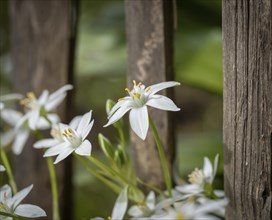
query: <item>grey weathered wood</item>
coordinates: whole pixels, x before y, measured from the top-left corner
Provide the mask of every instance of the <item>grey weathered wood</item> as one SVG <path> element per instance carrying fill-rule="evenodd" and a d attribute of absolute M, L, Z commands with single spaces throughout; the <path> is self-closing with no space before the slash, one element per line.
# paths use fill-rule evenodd
<path fill-rule="evenodd" d="M 38 0 L 13 0 L 10 2 L 11 10 L 11 34 L 12 38 L 11 42 L 12 50 L 13 76 L 15 90 L 23 94 L 29 91 L 33 91 L 40 96 L 42 90 L 47 89 L 51 92 L 57 89 L 68 82 L 68 73 L 72 74 L 69 68 L 69 54 L 71 51 L 71 0 L 48 1 Z M 52 213 L 51 189 L 46 162 L 42 156 L 43 152 L 32 147 L 34 139 L 31 139 L 20 156 L 14 156 L 14 165 L 16 180 L 20 189 L 33 183 L 34 187 L 32 191 L 26 200 L 41 207 L 46 210 L 48 219 L 51 219 Z M 66 182 L 62 181 L 65 175 L 65 162 L 56 165 L 59 185 L 60 202 L 63 207 L 67 207 L 67 203 L 71 203 L 70 197 L 63 193 L 65 188 L 66 184 L 71 182 L 71 178 L 66 178 Z M 59 110 L 59 114 L 64 120 L 65 112 L 65 101 Z M 64 211 L 69 215 L 71 208 Z"/>
<path fill-rule="evenodd" d="M 223 3 L 223 27 L 224 57 L 224 137 L 225 173 L 224 177 L 225 191 L 230 201 L 226 213 L 227 219 L 231 220 L 236 219 L 256 220 L 272 219 L 272 160 L 271 156 L 272 152 L 272 8 L 271 0 L 247 1 L 249 0 L 225 0 Z"/>
<path fill-rule="evenodd" d="M 159 0 L 140 0 L 136 1 L 126 0 L 125 3 L 126 25 L 128 53 L 128 88 L 132 87 L 132 80 L 140 81 L 147 86 L 156 83 L 173 79 L 173 9 L 174 5 L 172 0 L 167 1 Z M 136 169 L 139 178 L 145 182 L 164 189 L 164 181 L 159 158 L 151 131 L 149 130 L 146 141 L 143 141 L 132 132 L 131 135 L 134 153 L 134 157 Z M 170 114 L 167 112 L 153 109 L 149 109 L 166 151 L 168 161 L 170 167 L 173 158 L 174 146 L 174 140 L 173 125 L 170 119 Z M 172 95 L 172 90 L 167 90 L 167 96 Z"/>

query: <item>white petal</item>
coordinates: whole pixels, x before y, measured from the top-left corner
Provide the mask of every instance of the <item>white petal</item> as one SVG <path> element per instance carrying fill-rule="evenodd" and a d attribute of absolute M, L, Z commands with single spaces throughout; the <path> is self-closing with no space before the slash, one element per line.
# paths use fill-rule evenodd
<path fill-rule="evenodd" d="M 1 116 L 5 122 L 14 127 L 23 116 L 22 113 L 11 109 L 5 109 L 1 111 Z"/>
<path fill-rule="evenodd" d="M 76 130 L 79 135 L 82 136 L 82 134 L 86 128 L 88 126 L 91 119 L 92 113 L 92 111 L 88 111 L 90 112 L 85 113 L 81 119 L 78 126 Z"/>
<path fill-rule="evenodd" d="M 122 220 L 126 212 L 127 207 L 128 203 L 127 193 L 128 189 L 127 185 L 121 192 L 118 197 L 116 201 L 112 212 L 112 217 L 111 215 L 112 220 Z"/>
<path fill-rule="evenodd" d="M 123 115 L 131 109 L 132 109 L 132 107 L 128 105 L 123 105 L 125 106 L 121 106 L 110 118 L 107 124 L 102 127 L 106 127 L 114 123 L 120 119 Z"/>
<path fill-rule="evenodd" d="M 132 109 L 129 115 L 129 119 L 132 130 L 143 140 L 145 140 L 147 134 L 149 123 L 147 107 L 145 106 L 144 106 L 140 108 L 136 108 Z"/>
<path fill-rule="evenodd" d="M 147 105 L 158 109 L 170 111 L 179 111 L 180 109 L 176 106 L 172 100 L 165 96 L 160 95 L 156 95 L 155 98 L 150 98 L 146 104 Z"/>
<path fill-rule="evenodd" d="M 40 105 L 44 105 L 46 102 L 48 98 L 49 93 L 48 90 L 44 90 L 40 96 L 38 100 L 38 102 Z"/>
<path fill-rule="evenodd" d="M 5 201 L 3 200 L 10 199 L 12 196 L 12 191 L 10 186 L 6 184 L 0 188 L 0 201 Z"/>
<path fill-rule="evenodd" d="M 57 106 L 59 106 L 61 102 L 65 99 L 66 95 L 67 94 L 62 94 L 60 95 L 54 99 L 50 101 L 47 102 L 45 106 L 45 108 L 47 111 L 51 111 L 57 108 Z"/>
<path fill-rule="evenodd" d="M 16 134 L 15 129 L 12 129 L 4 133 L 0 133 L 0 143 L 1 147 L 5 147 L 9 145 L 13 140 Z"/>
<path fill-rule="evenodd" d="M 86 140 L 74 151 L 78 154 L 82 156 L 90 156 L 91 154 L 92 147 L 91 143 L 87 140 Z"/>
<path fill-rule="evenodd" d="M 70 148 L 60 153 L 56 159 L 54 163 L 55 164 L 56 164 L 70 155 L 74 150 L 75 149 Z"/>
<path fill-rule="evenodd" d="M 82 117 L 83 116 L 77 116 L 73 118 L 69 124 L 69 125 L 72 129 L 76 130 L 76 128 L 77 128 Z"/>
<path fill-rule="evenodd" d="M 22 151 L 27 141 L 30 134 L 30 131 L 26 129 L 19 129 L 16 134 L 15 139 L 12 145 L 12 149 L 14 153 L 14 154 L 18 155 L 21 154 Z"/>
<path fill-rule="evenodd" d="M 60 141 L 50 138 L 52 139 L 45 139 L 38 141 L 34 143 L 33 147 L 37 149 L 43 148 L 47 148 L 52 147 L 60 143 Z"/>
<path fill-rule="evenodd" d="M 106 220 L 104 218 L 100 217 L 94 217 L 96 218 L 91 218 L 91 220 Z"/>
<path fill-rule="evenodd" d="M 160 91 L 167 88 L 177 86 L 181 84 L 178 82 L 173 81 L 169 81 L 167 82 L 163 82 L 156 84 L 150 86 L 150 94 L 152 95 L 158 92 L 159 91 Z"/>
<path fill-rule="evenodd" d="M 128 101 L 127 99 L 130 97 L 125 97 L 124 99 L 126 100 L 121 100 L 116 103 L 112 108 L 108 115 L 108 120 L 117 110 L 118 109 L 122 106 L 125 105 L 127 105 Z"/>
<path fill-rule="evenodd" d="M 6 170 L 4 166 L 0 164 L 0 172 L 4 172 Z"/>
<path fill-rule="evenodd" d="M 16 208 L 14 213 L 17 215 L 24 217 L 33 218 L 41 217 L 46 216 L 46 214 L 44 210 L 39 207 L 35 205 L 27 204 L 24 204 L 20 205 Z"/>
<path fill-rule="evenodd" d="M 140 217 L 144 215 L 143 211 L 137 206 L 136 205 L 129 208 L 131 209 L 128 210 L 128 214 L 133 217 Z"/>
<path fill-rule="evenodd" d="M 64 142 L 62 143 L 61 143 L 48 149 L 49 150 L 46 150 L 43 156 L 45 157 L 54 156 L 58 154 L 60 154 L 64 151 L 69 150 L 67 149 L 72 149 L 71 145 L 69 143 L 65 142 Z"/>
<path fill-rule="evenodd" d="M 148 195 L 146 199 L 146 203 L 147 207 L 151 210 L 154 210 L 155 206 L 155 195 L 154 191 L 151 191 Z"/>
<path fill-rule="evenodd" d="M 62 123 L 59 123 L 59 128 L 61 133 L 65 132 L 63 131 L 70 128 L 68 125 Z"/>
<path fill-rule="evenodd" d="M 38 121 L 36 126 L 37 128 L 37 129 L 41 130 L 48 129 L 53 125 L 58 123 L 60 120 L 59 116 L 57 114 L 53 113 L 52 114 L 48 114 L 47 117 L 51 123 L 49 123 L 46 119 L 42 117 L 42 118 L 40 117 Z"/>
<path fill-rule="evenodd" d="M 23 189 L 14 195 L 11 200 L 12 200 L 12 203 L 14 208 L 18 206 L 23 199 L 27 196 L 32 189 L 33 188 L 33 184 L 31 184 L 31 185 Z"/>
<path fill-rule="evenodd" d="M 82 135 L 82 140 L 84 140 L 86 138 L 93 126 L 94 120 L 92 120 L 92 122 L 83 130 Z"/>
<path fill-rule="evenodd" d="M 27 112 L 16 124 L 15 128 L 17 129 L 23 126 L 23 125 L 28 119 L 32 113 L 33 112 Z"/>
<path fill-rule="evenodd" d="M 39 119 L 40 113 L 40 111 L 39 110 L 35 110 L 30 112 L 32 113 L 29 115 L 28 122 L 29 126 L 31 130 L 36 130 L 37 123 Z"/>
<path fill-rule="evenodd" d="M 10 93 L 12 94 L 8 94 L 0 96 L 0 100 L 3 101 L 4 101 L 19 100 L 24 98 L 25 97 L 21 94 L 15 93 Z"/>
<path fill-rule="evenodd" d="M 73 87 L 74 86 L 67 84 L 69 85 L 65 85 L 56 91 L 51 94 L 48 99 L 48 102 L 46 104 L 46 108 L 48 111 L 52 111 L 50 110 L 54 109 L 63 101 L 67 94 L 67 91 L 72 89 Z"/>
<path fill-rule="evenodd" d="M 178 191 L 185 194 L 197 194 L 203 191 L 203 190 L 199 185 L 193 184 L 187 184 L 185 185 L 177 186 L 176 189 Z"/>
<path fill-rule="evenodd" d="M 207 157 L 204 157 L 204 159 L 203 172 L 205 177 L 208 181 L 212 181 L 213 173 L 213 169 L 212 165 L 210 161 Z"/>

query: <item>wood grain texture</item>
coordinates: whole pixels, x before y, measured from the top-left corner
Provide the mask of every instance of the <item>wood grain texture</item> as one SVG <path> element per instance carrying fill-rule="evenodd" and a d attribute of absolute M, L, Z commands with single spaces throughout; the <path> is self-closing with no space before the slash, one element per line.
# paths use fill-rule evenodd
<path fill-rule="evenodd" d="M 128 88 L 132 88 L 132 80 L 140 81 L 147 86 L 156 83 L 169 80 L 173 80 L 173 11 L 173 1 L 153 0 L 141 0 L 137 1 L 125 0 L 126 25 L 128 53 Z M 145 142 L 138 138 L 131 130 L 131 136 L 134 153 L 134 160 L 138 176 L 143 181 L 164 189 L 164 181 L 160 162 L 155 143 L 150 129 Z M 157 110 L 150 108 L 149 110 L 157 128 L 167 155 L 170 168 L 172 163 L 174 148 L 174 138 L 173 125 L 168 112 Z M 162 93 L 171 97 L 173 92 L 171 89 Z"/>
<path fill-rule="evenodd" d="M 229 197 L 230 202 L 228 206 L 226 215 L 229 220 L 237 219 L 256 220 L 272 219 L 272 160 L 271 156 L 272 152 L 272 8 L 271 0 L 247 1 L 249 0 L 223 0 L 223 29 L 224 89 L 224 140 L 225 172 L 224 179 L 226 195 Z"/>
<path fill-rule="evenodd" d="M 52 92 L 68 82 L 68 73 L 72 74 L 72 71 L 67 68 L 72 64 L 68 64 L 71 42 L 71 0 L 48 1 L 38 0 L 13 0 L 10 2 L 11 12 L 11 23 L 13 75 L 14 86 L 14 90 L 23 94 L 30 91 L 34 91 L 38 96 L 45 88 Z M 46 212 L 49 220 L 52 213 L 51 188 L 46 161 L 42 156 L 44 151 L 33 149 L 33 138 L 28 141 L 28 143 L 21 155 L 14 157 L 14 165 L 16 180 L 20 189 L 34 183 L 33 189 L 25 201 L 41 206 Z M 61 206 L 68 207 L 64 202 L 71 203 L 71 197 L 63 193 L 65 188 L 65 184 L 71 184 L 71 177 L 65 176 L 65 162 L 56 165 L 59 185 L 60 199 Z M 58 112 L 64 121 L 66 112 L 64 102 L 58 110 Z M 71 208 L 64 211 L 69 215 Z M 63 181 L 64 177 L 66 181 Z"/>

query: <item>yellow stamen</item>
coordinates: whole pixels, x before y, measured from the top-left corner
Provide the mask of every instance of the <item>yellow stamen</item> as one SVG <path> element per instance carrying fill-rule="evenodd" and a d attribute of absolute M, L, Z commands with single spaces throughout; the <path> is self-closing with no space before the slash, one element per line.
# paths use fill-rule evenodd
<path fill-rule="evenodd" d="M 68 137 L 67 134 L 63 133 L 62 135 L 67 138 Z"/>
<path fill-rule="evenodd" d="M 137 97 L 139 100 L 140 98 L 140 94 L 138 93 L 133 93 L 133 95 Z"/>
<path fill-rule="evenodd" d="M 68 128 L 68 131 L 71 133 L 73 133 L 71 128 Z"/>
<path fill-rule="evenodd" d="M 126 91 L 129 93 L 130 93 L 130 91 L 127 87 L 125 90 Z"/>
<path fill-rule="evenodd" d="M 133 83 L 136 87 L 136 82 L 137 81 L 133 80 Z"/>
<path fill-rule="evenodd" d="M 142 82 L 139 82 L 138 85 L 139 89 L 142 84 Z"/>
<path fill-rule="evenodd" d="M 27 96 L 29 99 L 34 99 L 35 98 L 35 94 L 33 92 L 29 92 L 28 91 Z"/>
<path fill-rule="evenodd" d="M 124 98 L 119 98 L 118 101 L 126 100 Z"/>
<path fill-rule="evenodd" d="M 146 92 L 150 91 L 151 88 L 149 87 L 148 86 L 145 90 Z"/>

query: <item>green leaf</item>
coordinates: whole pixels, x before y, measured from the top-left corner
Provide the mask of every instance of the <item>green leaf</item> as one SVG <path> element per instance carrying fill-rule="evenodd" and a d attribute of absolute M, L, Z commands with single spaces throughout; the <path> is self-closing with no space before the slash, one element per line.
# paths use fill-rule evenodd
<path fill-rule="evenodd" d="M 101 148 L 106 157 L 111 160 L 114 158 L 114 151 L 110 142 L 107 138 L 100 133 L 98 136 L 98 139 L 99 145 Z"/>

